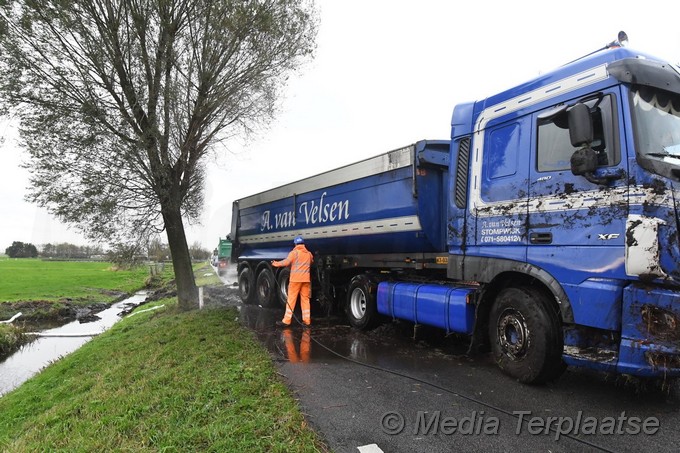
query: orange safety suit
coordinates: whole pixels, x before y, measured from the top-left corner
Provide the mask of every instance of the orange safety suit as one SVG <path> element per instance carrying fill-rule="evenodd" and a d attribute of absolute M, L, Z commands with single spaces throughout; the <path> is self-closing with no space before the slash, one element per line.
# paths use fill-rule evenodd
<path fill-rule="evenodd" d="M 273 267 L 283 267 L 290 266 L 290 274 L 287 293 L 287 302 L 286 311 L 282 322 L 285 324 L 291 324 L 293 312 L 297 303 L 298 294 L 300 295 L 301 309 L 303 321 L 304 325 L 311 325 L 311 319 L 310 301 L 311 293 L 311 281 L 310 270 L 313 259 L 313 255 L 306 248 L 304 244 L 298 244 L 288 255 L 286 259 L 272 262 Z"/>

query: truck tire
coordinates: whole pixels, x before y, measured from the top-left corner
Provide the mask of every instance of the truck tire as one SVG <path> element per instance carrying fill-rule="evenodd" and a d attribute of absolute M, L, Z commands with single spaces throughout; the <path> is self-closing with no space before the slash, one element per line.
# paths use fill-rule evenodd
<path fill-rule="evenodd" d="M 244 304 L 253 304 L 255 301 L 255 290 L 254 279 L 252 270 L 248 267 L 244 267 L 240 272 L 238 277 L 239 291 L 240 296 Z"/>
<path fill-rule="evenodd" d="M 277 298 L 276 281 L 273 272 L 268 268 L 264 268 L 259 273 L 256 280 L 256 289 L 255 293 L 258 304 L 264 307 L 270 307 L 275 306 Z"/>
<path fill-rule="evenodd" d="M 288 286 L 290 271 L 288 268 L 283 268 L 279 273 L 277 279 L 277 292 L 279 303 L 282 308 L 285 308 L 287 304 Z"/>
<path fill-rule="evenodd" d="M 348 287 L 345 310 L 347 318 L 351 326 L 363 330 L 367 330 L 373 327 L 377 324 L 378 318 L 376 299 L 377 286 L 367 275 L 356 275 L 350 282 Z"/>
<path fill-rule="evenodd" d="M 489 322 L 489 334 L 492 345 L 492 352 L 497 365 L 507 374 L 523 383 L 532 384 L 540 384 L 557 378 L 566 369 L 562 359 L 563 342 L 562 331 L 558 315 L 550 306 L 550 301 L 543 293 L 533 288 L 521 287 L 519 288 L 507 288 L 500 292 L 491 310 Z"/>

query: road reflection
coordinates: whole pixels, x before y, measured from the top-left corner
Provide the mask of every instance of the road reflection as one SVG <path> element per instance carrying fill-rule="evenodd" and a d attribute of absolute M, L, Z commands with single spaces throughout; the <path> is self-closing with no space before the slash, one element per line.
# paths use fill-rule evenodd
<path fill-rule="evenodd" d="M 303 329 L 298 341 L 294 336 L 291 328 L 282 329 L 281 336 L 284 342 L 287 356 L 289 361 L 293 363 L 306 363 L 310 361 L 311 343 L 311 338 L 310 329 Z"/>
<path fill-rule="evenodd" d="M 238 307 L 240 323 L 253 331 L 261 342 L 277 360 L 284 360 L 293 363 L 326 362 L 334 360 L 352 360 L 370 365 L 391 368 L 421 370 L 426 366 L 435 371 L 450 366 L 450 361 L 460 357 L 468 344 L 449 341 L 436 335 L 426 339 L 414 337 L 413 326 L 408 323 L 388 320 L 376 329 L 369 331 L 362 331 L 352 328 L 342 316 L 313 317 L 311 329 L 306 330 L 294 320 L 291 327 L 285 328 L 278 327 L 274 324 L 283 316 L 283 309 L 262 307 L 255 305 L 242 305 Z"/>

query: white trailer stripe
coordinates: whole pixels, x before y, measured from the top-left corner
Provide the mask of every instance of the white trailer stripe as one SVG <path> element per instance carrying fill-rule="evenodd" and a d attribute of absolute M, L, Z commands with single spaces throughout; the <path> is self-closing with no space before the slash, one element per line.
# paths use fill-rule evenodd
<path fill-rule="evenodd" d="M 406 217 L 389 218 L 338 225 L 329 225 L 311 228 L 304 228 L 282 232 L 274 232 L 261 234 L 242 236 L 238 239 L 241 243 L 248 244 L 278 241 L 283 241 L 292 240 L 296 235 L 301 235 L 306 239 L 312 240 L 316 237 L 330 238 L 352 236 L 362 236 L 378 234 L 393 233 L 415 231 L 421 231 L 422 227 L 417 216 L 404 216 Z"/>

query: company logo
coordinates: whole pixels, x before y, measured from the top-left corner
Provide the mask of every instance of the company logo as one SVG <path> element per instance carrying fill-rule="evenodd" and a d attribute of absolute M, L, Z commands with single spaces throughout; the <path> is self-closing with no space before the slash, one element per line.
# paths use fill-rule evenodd
<path fill-rule="evenodd" d="M 350 215 L 349 211 L 350 203 L 348 199 L 332 202 L 326 201 L 327 192 L 323 192 L 318 200 L 305 201 L 300 203 L 298 209 L 299 218 L 294 211 L 290 211 L 272 214 L 270 210 L 265 211 L 262 215 L 260 231 L 268 231 L 274 229 L 293 227 L 297 224 L 296 219 L 302 219 L 305 225 L 312 225 L 345 220 L 349 219 Z"/>

